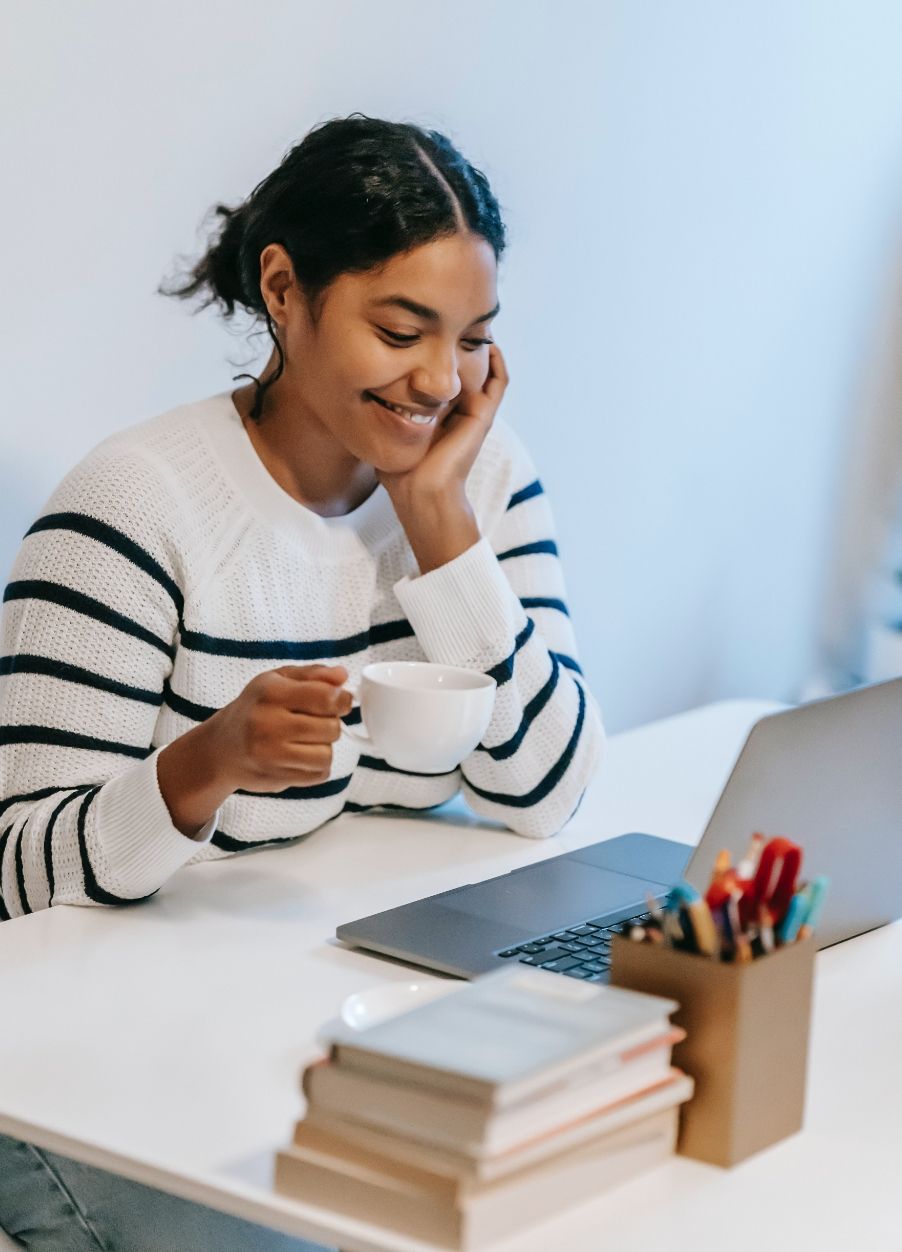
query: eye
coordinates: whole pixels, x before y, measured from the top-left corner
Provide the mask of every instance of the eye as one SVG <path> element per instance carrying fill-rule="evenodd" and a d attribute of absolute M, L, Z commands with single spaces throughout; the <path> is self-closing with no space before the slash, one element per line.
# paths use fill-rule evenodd
<path fill-rule="evenodd" d="M 404 335 L 380 326 L 378 329 L 392 341 L 395 346 L 407 346 L 418 341 L 419 335 Z M 485 338 L 471 338 L 464 341 L 466 344 L 471 345 L 467 350 L 474 351 L 483 346 L 494 343 L 494 340 Z"/>

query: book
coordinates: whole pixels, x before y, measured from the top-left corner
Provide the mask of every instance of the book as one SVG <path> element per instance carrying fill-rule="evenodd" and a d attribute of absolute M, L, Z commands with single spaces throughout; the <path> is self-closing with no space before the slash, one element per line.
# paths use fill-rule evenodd
<path fill-rule="evenodd" d="M 507 1151 L 572 1119 L 599 1111 L 646 1088 L 668 1081 L 671 1076 L 670 1060 L 672 1045 L 684 1038 L 684 1031 L 675 1027 L 647 1042 L 637 1054 L 612 1051 L 561 1077 L 555 1085 L 540 1089 L 535 1095 L 496 1109 L 489 1099 L 457 1098 L 445 1089 L 409 1084 L 346 1067 L 333 1060 L 318 1061 L 306 1069 L 302 1083 L 310 1114 L 338 1116 L 476 1157 Z"/>
<path fill-rule="evenodd" d="M 380 1225 L 406 1235 L 466 1252 L 524 1228 L 587 1200 L 667 1159 L 674 1151 L 677 1127 L 676 1107 L 644 1117 L 544 1161 L 488 1182 L 439 1175 L 344 1143 L 296 1144 L 276 1156 L 276 1189 L 296 1199 Z"/>
<path fill-rule="evenodd" d="M 488 1181 L 519 1170 L 614 1130 L 627 1123 L 683 1103 L 692 1097 L 694 1085 L 692 1079 L 677 1069 L 670 1069 L 663 1080 L 598 1110 L 587 1109 L 541 1134 L 537 1134 L 493 1155 L 475 1154 L 440 1147 L 405 1133 L 398 1133 L 349 1118 L 339 1117 L 314 1109 L 296 1127 L 294 1144 L 303 1147 L 322 1146 L 325 1138 L 337 1152 L 341 1143 L 437 1174 Z"/>
<path fill-rule="evenodd" d="M 448 1091 L 459 1097 L 486 1100 L 496 1109 L 528 1098 L 596 1059 L 640 1045 L 670 1029 L 669 1015 L 678 1007 L 675 1001 L 613 986 L 587 983 L 519 963 L 480 977 L 455 994 L 422 1004 L 362 1031 L 337 1027 L 329 1037 L 332 1059 L 347 1068 Z"/>

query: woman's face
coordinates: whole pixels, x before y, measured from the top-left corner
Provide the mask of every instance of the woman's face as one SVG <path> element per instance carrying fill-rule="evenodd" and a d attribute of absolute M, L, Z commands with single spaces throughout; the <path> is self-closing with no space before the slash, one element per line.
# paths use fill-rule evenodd
<path fill-rule="evenodd" d="M 420 462 L 461 393 L 480 391 L 488 375 L 492 317 L 497 313 L 497 269 L 493 249 L 482 237 L 458 234 L 426 244 L 394 257 L 374 271 L 341 274 L 322 295 L 315 325 L 304 297 L 293 278 L 290 259 L 280 245 L 271 245 L 262 254 L 261 284 L 266 295 L 276 291 L 276 274 L 292 275 L 271 313 L 277 321 L 286 358 L 284 380 L 279 379 L 279 392 L 296 411 L 320 423 L 353 458 L 388 472 L 404 472 Z M 385 404 L 401 407 L 403 413 L 392 412 Z"/>

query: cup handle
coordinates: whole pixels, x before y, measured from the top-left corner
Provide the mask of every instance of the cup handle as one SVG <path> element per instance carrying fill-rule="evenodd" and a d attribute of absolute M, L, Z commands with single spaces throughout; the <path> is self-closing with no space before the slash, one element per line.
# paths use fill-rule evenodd
<path fill-rule="evenodd" d="M 363 746 L 372 747 L 372 739 L 361 724 L 361 728 L 354 728 L 341 721 L 341 732 L 342 736 L 350 739 Z M 359 705 L 359 684 L 351 680 L 344 684 L 345 689 L 349 691 L 355 705 Z"/>

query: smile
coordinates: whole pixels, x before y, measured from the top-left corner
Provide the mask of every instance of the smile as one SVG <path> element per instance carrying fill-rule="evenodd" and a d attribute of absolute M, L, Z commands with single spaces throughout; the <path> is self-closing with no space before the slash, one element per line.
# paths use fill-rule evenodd
<path fill-rule="evenodd" d="M 427 425 L 435 421 L 437 413 L 416 413 L 392 404 L 370 392 L 365 392 L 366 396 L 381 406 L 416 425 Z"/>

